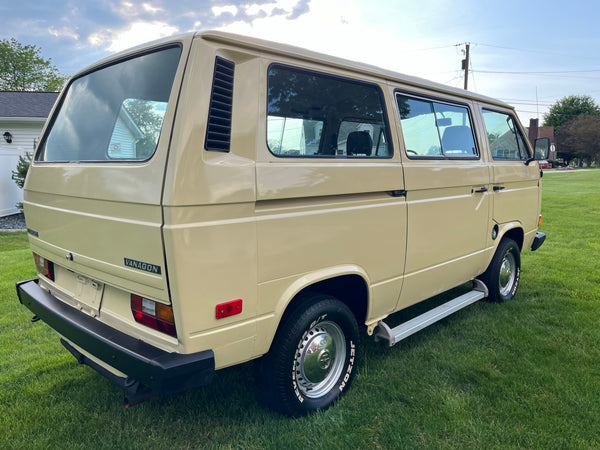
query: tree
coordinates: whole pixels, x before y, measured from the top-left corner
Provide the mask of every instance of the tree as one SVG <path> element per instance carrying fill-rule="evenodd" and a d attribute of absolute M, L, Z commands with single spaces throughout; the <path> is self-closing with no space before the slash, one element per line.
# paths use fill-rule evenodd
<path fill-rule="evenodd" d="M 41 55 L 41 49 L 34 45 L 24 45 L 20 43 L 12 37 L 10 40 L 6 39 L 0 40 L 0 90 L 27 91 L 59 91 L 65 83 L 67 76 L 60 74 L 59 70 L 51 63 L 51 59 L 44 59 Z"/>
<path fill-rule="evenodd" d="M 561 126 L 567 122 L 579 116 L 584 115 L 596 116 L 600 117 L 600 106 L 595 102 L 591 96 L 587 95 L 570 95 L 559 100 L 551 106 L 548 113 L 544 117 L 544 126 L 553 126 L 555 129 Z"/>
<path fill-rule="evenodd" d="M 558 156 L 563 158 L 567 163 L 576 158 L 581 161 L 590 162 L 595 162 L 595 167 L 600 167 L 600 117 L 588 115 L 580 115 L 559 127 L 556 134 L 557 144 L 559 151 Z"/>
<path fill-rule="evenodd" d="M 124 102 L 125 108 L 135 123 L 145 136 L 136 143 L 136 157 L 144 159 L 149 157 L 154 153 L 161 129 L 164 114 L 157 114 L 156 107 L 160 102 L 136 99 L 129 99 Z"/>

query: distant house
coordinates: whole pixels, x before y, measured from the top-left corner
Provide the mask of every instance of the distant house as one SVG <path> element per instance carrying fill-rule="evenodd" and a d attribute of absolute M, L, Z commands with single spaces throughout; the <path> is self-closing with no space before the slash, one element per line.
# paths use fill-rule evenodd
<path fill-rule="evenodd" d="M 40 135 L 44 124 L 58 96 L 56 92 L 24 92 L 0 91 L 0 217 L 19 212 L 15 205 L 22 200 L 22 192 L 10 177 L 16 166 L 19 155 L 23 155 L 27 152 L 33 153 L 35 143 Z"/>
<path fill-rule="evenodd" d="M 126 109 L 122 107 L 117 118 L 113 131 L 109 145 L 108 155 L 112 158 L 137 158 L 137 151 L 136 144 L 145 137 L 144 133 L 142 132 Z"/>

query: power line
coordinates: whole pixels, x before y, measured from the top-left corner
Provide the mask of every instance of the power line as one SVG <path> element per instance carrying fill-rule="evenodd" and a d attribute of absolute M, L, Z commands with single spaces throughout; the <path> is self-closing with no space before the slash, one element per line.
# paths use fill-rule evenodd
<path fill-rule="evenodd" d="M 426 51 L 427 51 L 450 48 L 458 46 L 463 44 L 456 44 L 452 45 L 448 45 L 435 47 L 420 49 L 415 50 L 415 52 Z"/>
<path fill-rule="evenodd" d="M 574 57 L 578 59 L 590 59 L 597 60 L 597 57 L 594 57 L 582 55 L 569 54 L 553 52 L 541 50 L 537 50 L 518 48 L 502 46 L 490 44 L 480 43 L 476 43 L 473 45 L 478 45 L 487 47 L 496 48 L 521 52 L 530 53 L 541 54 L 539 53 L 546 54 L 555 56 L 568 57 Z"/>
<path fill-rule="evenodd" d="M 596 72 L 600 73 L 600 69 L 592 69 L 588 70 L 576 70 L 554 71 L 502 71 L 480 70 L 475 71 L 479 73 L 500 74 L 533 74 L 537 75 L 546 74 L 558 74 L 581 73 L 589 73 Z"/>

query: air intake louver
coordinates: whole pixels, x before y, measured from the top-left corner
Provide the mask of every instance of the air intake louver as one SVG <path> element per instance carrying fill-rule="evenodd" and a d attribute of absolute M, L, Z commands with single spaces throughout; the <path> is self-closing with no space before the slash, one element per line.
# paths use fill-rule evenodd
<path fill-rule="evenodd" d="M 210 150 L 227 152 L 230 151 L 231 127 L 232 105 L 233 95 L 234 63 L 225 59 L 220 57 L 216 57 L 215 64 L 213 81 L 206 134 L 205 145 L 206 150 Z"/>

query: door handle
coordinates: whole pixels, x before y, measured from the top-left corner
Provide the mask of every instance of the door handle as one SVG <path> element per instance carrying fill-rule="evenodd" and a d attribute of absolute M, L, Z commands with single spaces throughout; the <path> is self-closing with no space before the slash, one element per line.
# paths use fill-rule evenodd
<path fill-rule="evenodd" d="M 493 189 L 495 191 L 499 191 L 505 189 L 505 187 L 503 186 L 494 186 Z"/>
<path fill-rule="evenodd" d="M 406 197 L 406 190 L 394 190 L 392 191 L 388 191 L 387 194 L 393 197 Z"/>
<path fill-rule="evenodd" d="M 481 188 L 476 190 L 472 190 L 472 193 L 483 193 L 488 191 L 489 190 L 485 187 L 481 187 Z"/>

